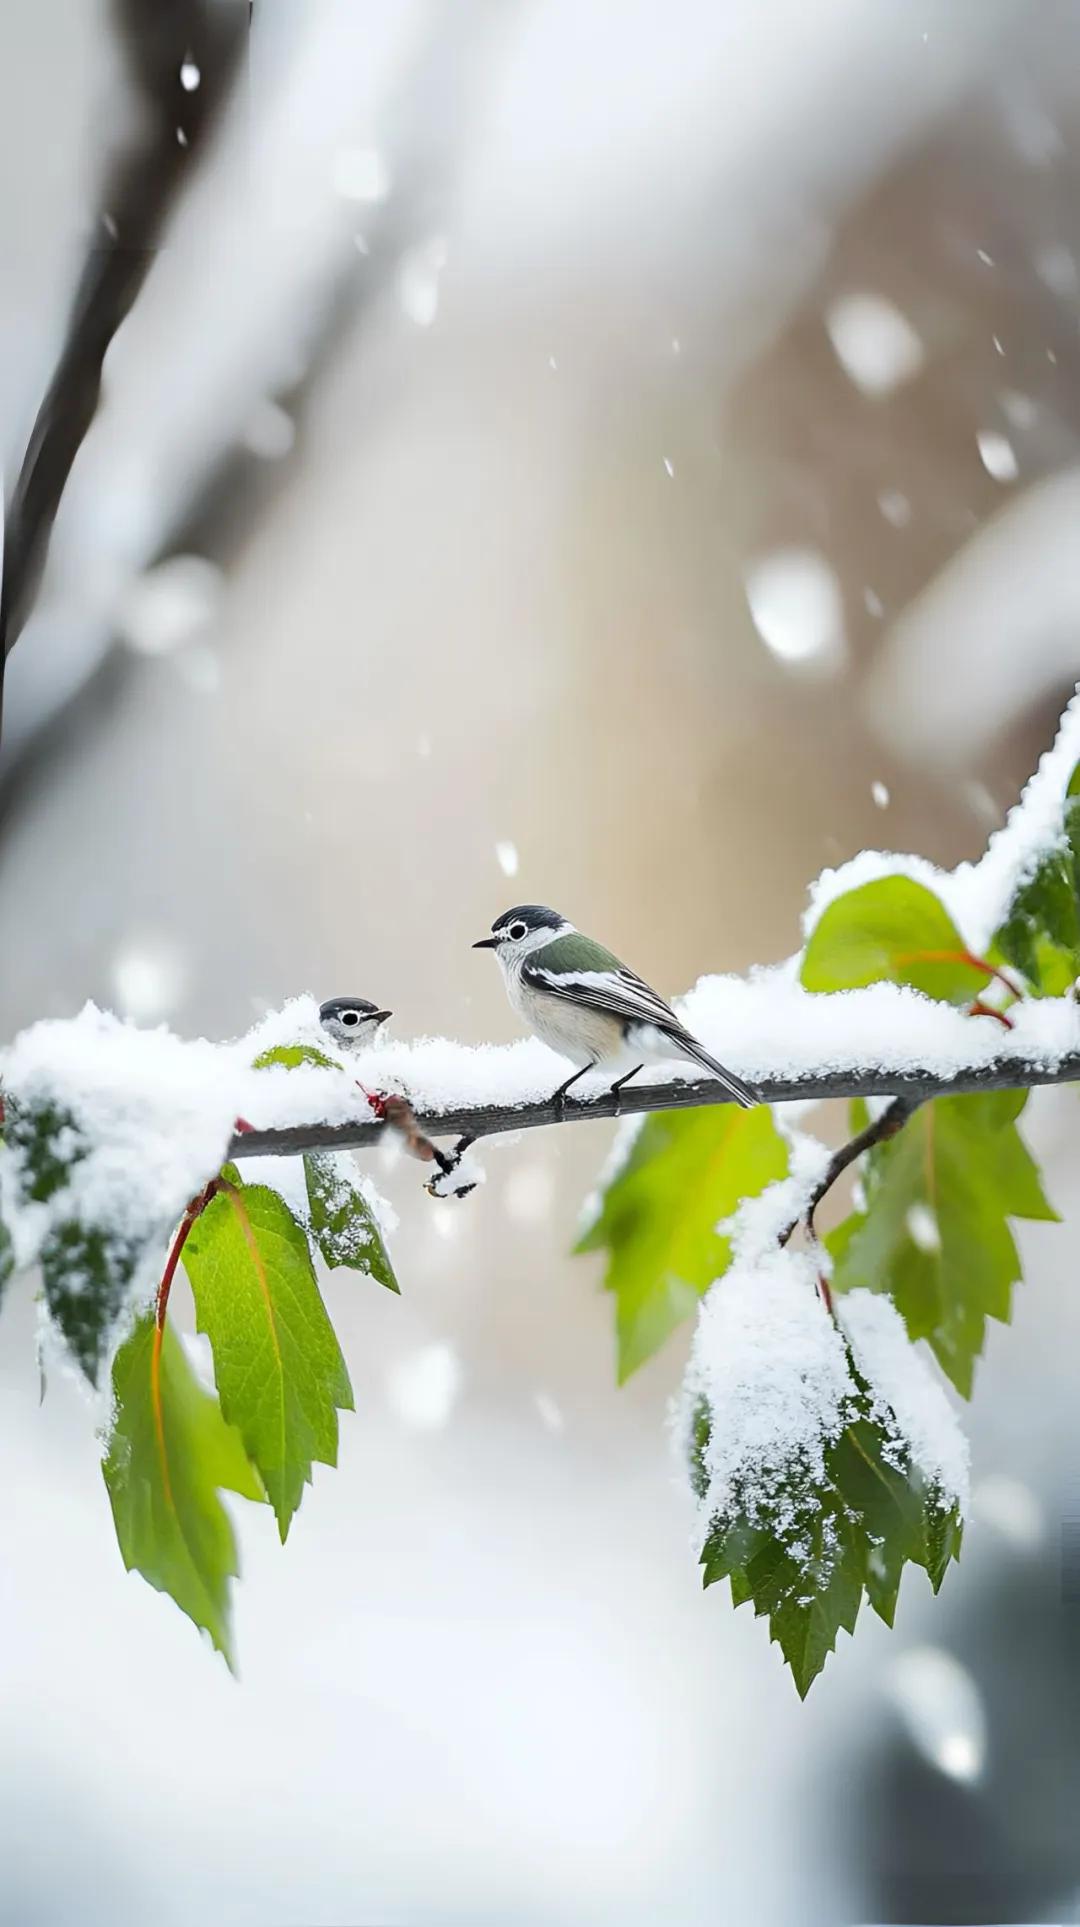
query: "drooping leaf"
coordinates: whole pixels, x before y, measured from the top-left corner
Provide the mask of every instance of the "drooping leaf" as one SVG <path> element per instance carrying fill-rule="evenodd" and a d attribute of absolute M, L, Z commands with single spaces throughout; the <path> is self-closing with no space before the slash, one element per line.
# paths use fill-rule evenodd
<path fill-rule="evenodd" d="M 366 1273 L 396 1294 L 400 1290 L 375 1215 L 342 1155 L 314 1152 L 303 1155 L 310 1212 L 310 1230 L 326 1263 L 331 1267 L 345 1266 Z"/>
<path fill-rule="evenodd" d="M 701 1552 L 705 1586 L 729 1577 L 734 1605 L 752 1602 L 756 1616 L 768 1616 L 772 1639 L 778 1643 L 802 1698 L 824 1665 L 841 1628 L 852 1634 L 864 1595 L 885 1623 L 892 1625 L 903 1567 L 910 1562 L 924 1568 L 936 1593 L 950 1559 L 959 1556 L 962 1528 L 957 1508 L 925 1480 L 892 1431 L 885 1428 L 866 1385 L 849 1359 L 855 1394 L 844 1430 L 824 1449 L 824 1478 L 814 1484 L 794 1465 L 789 1480 L 764 1499 L 747 1486 L 724 1517 L 713 1521 Z M 704 1401 L 695 1411 L 691 1442 L 691 1476 L 701 1497 L 707 1488 L 703 1464 L 713 1417 Z"/>
<path fill-rule="evenodd" d="M 262 1478 L 284 1540 L 315 1461 L 336 1465 L 339 1409 L 353 1410 L 352 1392 L 344 1360 L 315 1279 L 307 1237 L 280 1195 L 264 1185 L 243 1185 L 233 1167 L 226 1167 L 226 1185 L 196 1220 L 185 1244 L 183 1260 L 194 1294 L 198 1326 L 210 1338 L 222 1411 L 238 1431 Z"/>
<path fill-rule="evenodd" d="M 987 973 L 967 957 L 962 937 L 942 903 L 928 887 L 900 873 L 866 883 L 835 899 L 823 912 L 806 945 L 800 976 L 805 989 L 817 992 L 859 988 L 881 980 L 911 986 L 938 1000 L 967 1001 L 978 995 L 988 982 Z"/>
<path fill-rule="evenodd" d="M 1 1219 L 0 1222 L 0 1295 L 4 1289 L 14 1270 L 14 1250 L 10 1234 Z"/>
<path fill-rule="evenodd" d="M 115 1407 L 103 1467 L 119 1545 L 127 1570 L 136 1570 L 156 1589 L 168 1594 L 232 1665 L 229 1583 L 238 1571 L 235 1537 L 218 1493 L 225 1489 L 259 1502 L 265 1496 L 236 1431 L 224 1421 L 217 1399 L 199 1385 L 178 1338 L 166 1327 L 157 1353 L 153 1312 L 144 1315 L 115 1357 L 112 1374 Z"/>
<path fill-rule="evenodd" d="M 1053 1220 L 1058 1216 L 1043 1193 L 1038 1170 L 1015 1127 L 1028 1093 L 1007 1091 L 939 1098 L 919 1109 L 894 1139 L 874 1147 L 865 1160 L 862 1176 L 866 1209 L 847 1218 L 826 1240 L 834 1261 L 833 1290 L 843 1292 L 860 1286 L 891 1295 L 912 1339 L 926 1337 L 946 1374 L 965 1397 L 971 1394 L 975 1361 L 983 1349 L 986 1317 L 1009 1320 L 1012 1286 L 1023 1276 L 1009 1218 Z"/>
<path fill-rule="evenodd" d="M 740 1110 L 728 1105 L 652 1114 L 636 1135 L 630 1155 L 605 1190 L 598 1216 L 576 1245 L 577 1252 L 606 1248 L 609 1254 L 604 1286 L 615 1294 L 619 1383 L 624 1381 L 661 1347 L 672 1331 L 695 1310 L 701 1296 L 730 1263 L 730 1243 L 715 1227 L 733 1214 L 740 1202 L 788 1172 L 788 1151 L 766 1107 Z"/>
<path fill-rule="evenodd" d="M 308 1044 L 282 1044 L 265 1049 L 253 1062 L 253 1068 L 265 1068 L 278 1066 L 291 1069 L 303 1065 L 312 1065 L 323 1068 L 340 1070 L 341 1066 L 315 1046 Z"/>

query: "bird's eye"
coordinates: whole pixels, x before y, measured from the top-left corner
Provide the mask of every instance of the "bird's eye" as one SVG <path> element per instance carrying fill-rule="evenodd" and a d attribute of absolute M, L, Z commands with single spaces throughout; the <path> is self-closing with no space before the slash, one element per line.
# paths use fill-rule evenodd
<path fill-rule="evenodd" d="M 360 1021 L 360 1013 L 352 1009 L 343 1011 L 340 1015 L 340 1020 L 344 1025 L 352 1027 L 356 1026 Z"/>
<path fill-rule="evenodd" d="M 514 941 L 519 941 L 527 935 L 527 926 L 525 922 L 521 920 L 516 920 L 508 926 L 507 935 Z"/>

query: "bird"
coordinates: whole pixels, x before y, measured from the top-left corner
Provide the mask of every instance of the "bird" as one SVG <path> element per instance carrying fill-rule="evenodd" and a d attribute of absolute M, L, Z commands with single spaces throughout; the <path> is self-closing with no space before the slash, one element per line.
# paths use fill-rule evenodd
<path fill-rule="evenodd" d="M 391 1011 L 379 1008 L 367 999 L 356 997 L 336 997 L 320 1004 L 319 1016 L 322 1027 L 338 1046 L 352 1052 L 363 1050 L 373 1045 L 382 1026 L 393 1015 Z"/>
<path fill-rule="evenodd" d="M 551 1099 L 560 1109 L 571 1086 L 591 1069 L 622 1071 L 609 1088 L 618 1101 L 622 1088 L 648 1064 L 683 1058 L 709 1071 L 734 1101 L 747 1109 L 760 1102 L 757 1092 L 713 1058 L 654 990 L 601 944 L 578 931 L 569 920 L 545 905 L 521 904 L 506 911 L 491 925 L 491 935 L 473 944 L 474 949 L 493 949 L 501 966 L 510 1004 L 539 1038 L 578 1067 Z"/>

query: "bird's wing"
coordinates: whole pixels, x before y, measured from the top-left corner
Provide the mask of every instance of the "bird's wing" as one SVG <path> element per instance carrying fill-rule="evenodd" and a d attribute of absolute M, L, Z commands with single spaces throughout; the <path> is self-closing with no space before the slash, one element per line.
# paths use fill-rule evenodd
<path fill-rule="evenodd" d="M 615 960 L 612 968 L 556 968 L 527 958 L 522 969 L 522 979 L 533 989 L 578 1005 L 604 1012 L 629 1024 L 637 1023 L 653 1025 L 669 1033 L 680 1034 L 682 1028 L 669 1006 L 645 982 Z"/>

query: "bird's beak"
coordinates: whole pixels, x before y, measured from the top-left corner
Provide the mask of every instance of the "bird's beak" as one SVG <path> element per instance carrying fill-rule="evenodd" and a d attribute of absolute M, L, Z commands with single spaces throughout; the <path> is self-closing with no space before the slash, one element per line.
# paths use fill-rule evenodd
<path fill-rule="evenodd" d="M 374 1012 L 370 1021 L 376 1024 L 382 1023 L 392 1018 L 393 1012 L 389 1010 L 379 1010 Z"/>
<path fill-rule="evenodd" d="M 488 937 L 472 944 L 473 949 L 494 949 L 498 947 L 498 939 L 494 937 Z"/>

